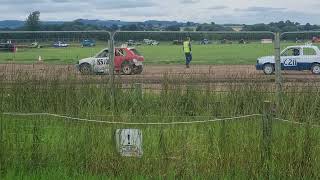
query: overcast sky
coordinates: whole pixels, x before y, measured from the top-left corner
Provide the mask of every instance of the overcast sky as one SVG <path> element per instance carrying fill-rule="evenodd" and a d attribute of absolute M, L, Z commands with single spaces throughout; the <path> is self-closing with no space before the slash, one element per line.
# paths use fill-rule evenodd
<path fill-rule="evenodd" d="M 0 0 L 0 20 L 24 20 L 29 13 L 38 9 L 41 13 L 41 20 L 58 20 L 67 21 L 81 18 L 86 19 L 115 20 L 135 21 L 154 20 L 167 20 L 203 22 L 214 22 L 222 24 L 229 23 L 244 23 L 249 24 L 284 20 L 288 19 L 302 23 L 309 22 L 313 24 L 320 24 L 320 1 L 318 0 L 225 0 L 134 0 Z"/>

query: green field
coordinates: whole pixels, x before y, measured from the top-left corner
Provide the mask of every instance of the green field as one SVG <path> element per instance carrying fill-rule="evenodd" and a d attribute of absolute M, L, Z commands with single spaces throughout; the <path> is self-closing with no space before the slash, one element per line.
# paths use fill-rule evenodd
<path fill-rule="evenodd" d="M 193 64 L 255 64 L 257 58 L 262 56 L 273 55 L 273 44 L 268 44 L 252 43 L 244 45 L 239 44 L 223 45 L 219 44 L 205 45 L 193 45 Z M 68 48 L 53 48 L 31 49 L 23 48 L 25 49 L 18 49 L 18 53 L 8 53 L 0 52 L 0 63 L 16 62 L 17 63 L 34 63 L 40 55 L 43 58 L 45 63 L 54 64 L 75 64 L 79 59 L 92 56 L 107 46 L 100 44 L 93 48 L 70 47 Z M 184 64 L 184 55 L 181 46 L 173 45 L 167 43 L 163 43 L 159 46 L 138 46 L 137 48 L 146 59 L 145 64 Z"/>

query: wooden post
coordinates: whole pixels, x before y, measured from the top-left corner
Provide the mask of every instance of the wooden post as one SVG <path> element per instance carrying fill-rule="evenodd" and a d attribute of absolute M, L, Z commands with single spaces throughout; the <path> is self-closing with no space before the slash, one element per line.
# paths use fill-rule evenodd
<path fill-rule="evenodd" d="M 275 49 L 275 71 L 276 79 L 275 77 L 276 83 L 276 93 L 277 102 L 276 100 L 277 107 L 278 109 L 281 101 L 282 84 L 281 69 L 281 63 L 280 40 L 280 33 L 275 33 L 275 41 L 274 45 Z"/>
<path fill-rule="evenodd" d="M 109 51 L 110 64 L 109 69 L 110 80 L 111 96 L 111 108 L 113 112 L 115 109 L 115 82 L 114 65 L 114 58 L 115 54 L 114 41 L 114 37 L 116 32 L 112 31 L 113 32 L 110 32 Z"/>
<path fill-rule="evenodd" d="M 5 164 L 4 165 L 3 148 L 3 120 L 4 122 L 3 118 L 3 114 L 0 110 L 1 115 L 0 113 L 0 177 L 1 177 L 4 170 Z"/>
<path fill-rule="evenodd" d="M 40 140 L 39 133 L 40 124 L 39 124 L 37 119 L 35 120 L 34 120 L 32 136 L 33 139 L 32 144 L 32 152 L 31 156 L 32 160 L 32 166 L 33 168 L 37 168 L 40 166 L 39 163 L 40 156 L 39 158 L 40 150 Z"/>
<path fill-rule="evenodd" d="M 220 127 L 219 138 L 219 146 L 221 158 L 221 160 L 220 158 L 221 164 L 225 164 L 224 163 L 226 157 L 225 155 L 226 145 L 228 140 L 226 134 L 227 129 L 226 125 L 226 121 L 221 121 Z M 222 102 L 218 101 L 219 102 L 215 102 L 215 114 L 216 118 L 221 118 L 222 116 L 222 112 L 221 114 L 222 107 L 221 109 Z"/>
<path fill-rule="evenodd" d="M 265 101 L 264 104 L 264 109 L 262 121 L 262 153 L 261 151 L 262 158 L 263 170 L 264 178 L 266 179 L 270 179 L 270 175 L 271 155 L 271 151 L 272 131 L 272 106 L 270 101 Z"/>

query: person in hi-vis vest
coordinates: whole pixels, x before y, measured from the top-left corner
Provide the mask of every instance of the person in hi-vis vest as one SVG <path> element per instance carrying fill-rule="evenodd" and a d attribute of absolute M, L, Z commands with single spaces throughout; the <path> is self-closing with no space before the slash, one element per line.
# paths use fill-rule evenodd
<path fill-rule="evenodd" d="M 185 54 L 186 60 L 186 68 L 190 68 L 190 64 L 192 60 L 192 54 L 191 45 L 191 41 L 190 37 L 187 37 L 185 41 L 183 43 L 183 50 Z"/>

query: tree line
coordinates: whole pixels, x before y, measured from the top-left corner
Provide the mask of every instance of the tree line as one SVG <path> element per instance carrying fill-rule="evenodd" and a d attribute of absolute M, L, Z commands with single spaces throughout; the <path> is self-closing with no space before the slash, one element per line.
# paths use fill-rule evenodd
<path fill-rule="evenodd" d="M 234 31 L 230 26 L 226 26 L 217 24 L 213 22 L 209 24 L 205 23 L 202 24 L 189 22 L 185 23 L 178 23 L 174 25 L 166 26 L 161 26 L 160 24 L 156 26 L 152 24 L 140 22 L 142 23 L 129 24 L 121 26 L 114 24 L 110 26 L 100 26 L 92 24 L 87 24 L 77 20 L 70 22 L 66 22 L 59 24 L 42 24 L 40 20 L 40 14 L 39 10 L 34 12 L 30 13 L 25 22 L 24 26 L 12 30 L 42 31 L 80 31 L 101 30 L 105 30 L 110 31 L 114 30 L 127 31 L 181 31 L 181 27 L 184 27 L 182 31 Z M 263 23 L 251 25 L 236 25 L 243 27 L 242 31 L 261 31 L 282 32 L 305 31 L 315 31 L 320 30 L 320 25 L 312 25 L 309 23 L 304 24 L 304 25 L 297 22 L 293 22 L 289 20 L 286 21 L 272 22 L 268 24 Z M 191 29 L 190 27 L 195 27 L 195 29 Z M 1 29 L 4 30 L 10 30 L 8 29 Z"/>

